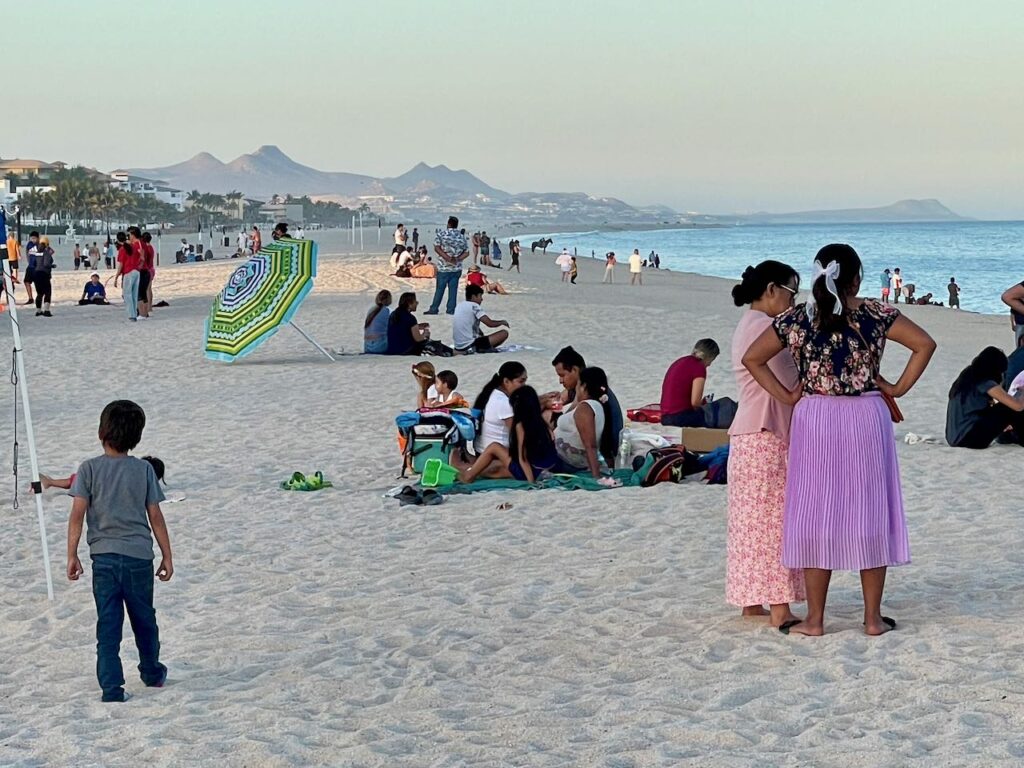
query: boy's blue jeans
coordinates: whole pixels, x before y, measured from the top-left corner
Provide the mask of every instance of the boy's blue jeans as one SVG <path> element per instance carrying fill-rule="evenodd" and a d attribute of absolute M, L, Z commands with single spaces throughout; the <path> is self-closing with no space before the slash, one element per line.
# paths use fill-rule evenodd
<path fill-rule="evenodd" d="M 457 292 L 462 270 L 444 272 L 438 271 L 436 275 L 436 283 L 435 294 L 429 310 L 431 314 L 437 313 L 446 288 L 448 291 L 448 297 L 446 310 L 448 314 L 454 313 L 457 301 Z"/>
<path fill-rule="evenodd" d="M 158 685 L 165 676 L 166 668 L 159 661 L 159 635 L 153 603 L 154 573 L 152 561 L 115 554 L 98 554 L 92 556 L 93 573 L 92 583 L 97 612 L 97 675 L 104 701 L 121 701 L 124 697 L 124 675 L 119 653 L 123 630 L 124 609 L 127 609 L 140 659 L 138 668 L 144 685 Z"/>

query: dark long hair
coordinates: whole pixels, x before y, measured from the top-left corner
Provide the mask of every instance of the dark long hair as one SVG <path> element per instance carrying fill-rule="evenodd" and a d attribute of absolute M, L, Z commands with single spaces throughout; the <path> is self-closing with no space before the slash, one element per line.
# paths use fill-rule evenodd
<path fill-rule="evenodd" d="M 948 395 L 950 399 L 963 397 L 972 389 L 983 382 L 990 381 L 1001 383 L 1008 367 L 1007 357 L 1003 351 L 993 346 L 989 346 L 982 350 L 959 375 L 952 385 Z"/>
<path fill-rule="evenodd" d="M 509 398 L 513 413 L 513 423 L 510 435 L 510 453 L 514 460 L 518 460 L 519 448 L 516 426 L 522 425 L 524 434 L 523 449 L 528 462 L 554 453 L 554 443 L 550 428 L 543 416 L 543 410 L 535 388 L 527 385 L 516 389 Z"/>
<path fill-rule="evenodd" d="M 523 375 L 526 371 L 525 367 L 520 363 L 515 361 L 508 361 L 503 364 L 487 383 L 474 401 L 473 408 L 482 412 L 484 411 L 491 396 L 494 390 L 500 386 L 504 380 L 513 380 Z"/>
<path fill-rule="evenodd" d="M 364 325 L 364 329 L 368 328 L 382 310 L 392 302 L 392 296 L 389 290 L 380 290 L 375 298 L 375 306 L 367 316 Z"/>
<path fill-rule="evenodd" d="M 841 311 L 838 315 L 834 313 L 837 300 L 828 290 L 826 278 L 822 276 L 815 280 L 812 286 L 812 294 L 815 305 L 815 324 L 821 332 L 829 334 L 839 331 L 848 325 L 848 311 L 844 300 L 853 295 L 856 288 L 860 284 L 862 272 L 862 263 L 859 256 L 853 247 L 847 244 L 829 244 L 820 249 L 815 258 L 823 268 L 827 268 L 831 262 L 839 263 L 840 275 L 834 280 L 839 299 Z"/>
<path fill-rule="evenodd" d="M 773 260 L 761 261 L 757 266 L 748 266 L 741 276 L 741 282 L 733 287 L 731 294 L 734 302 L 737 307 L 751 304 L 762 297 L 770 285 L 784 286 L 795 279 L 799 284 L 799 274 L 789 265 Z"/>
<path fill-rule="evenodd" d="M 604 429 L 598 437 L 598 451 L 605 459 L 609 467 L 614 467 L 617 435 L 612 435 L 612 414 L 608 394 L 608 384 L 607 377 L 603 369 L 596 367 L 583 368 L 579 375 L 579 382 L 585 386 L 590 399 L 596 400 L 602 404 L 604 415 Z"/>

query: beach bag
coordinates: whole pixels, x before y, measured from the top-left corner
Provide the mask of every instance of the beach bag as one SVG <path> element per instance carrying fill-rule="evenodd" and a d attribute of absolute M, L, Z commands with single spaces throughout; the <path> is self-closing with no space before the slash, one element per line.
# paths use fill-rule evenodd
<path fill-rule="evenodd" d="M 728 429 L 732 425 L 738 410 L 738 403 L 730 398 L 723 398 L 705 404 L 702 408 L 704 415 L 704 425 L 707 428 L 720 429 Z"/>
<path fill-rule="evenodd" d="M 427 278 L 431 279 L 436 277 L 437 271 L 436 266 L 432 263 L 428 262 L 418 264 L 412 267 L 410 271 L 412 278 Z"/>
<path fill-rule="evenodd" d="M 643 487 L 647 487 L 666 482 L 679 483 L 687 476 L 701 471 L 699 458 L 695 453 L 688 451 L 680 444 L 663 448 L 655 448 L 649 451 L 643 459 L 638 458 L 634 460 L 634 483 Z"/>
<path fill-rule="evenodd" d="M 449 465 L 453 451 L 464 449 L 474 441 L 479 430 L 479 411 L 452 412 L 442 411 L 410 412 L 401 414 L 395 419 L 399 432 L 399 444 L 403 457 L 402 478 L 408 470 L 415 474 L 421 474 L 428 460 L 436 458 Z"/>
<path fill-rule="evenodd" d="M 454 350 L 441 342 L 432 340 L 425 343 L 423 349 L 423 353 L 427 355 L 434 356 L 444 357 L 446 358 L 454 356 Z"/>
<path fill-rule="evenodd" d="M 707 484 L 727 484 L 728 480 L 727 467 L 728 469 L 729 445 L 723 445 L 700 457 L 699 466 L 706 471 L 705 480 Z"/>

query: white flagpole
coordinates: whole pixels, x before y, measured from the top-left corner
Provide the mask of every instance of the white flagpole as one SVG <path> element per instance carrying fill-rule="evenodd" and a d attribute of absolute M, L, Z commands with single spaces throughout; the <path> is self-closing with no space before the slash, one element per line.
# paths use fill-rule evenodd
<path fill-rule="evenodd" d="M 362 215 L 361 210 L 358 215 L 359 217 L 359 229 L 360 249 L 361 253 L 364 249 L 363 224 Z"/>
<path fill-rule="evenodd" d="M 29 397 L 29 393 L 23 359 L 23 348 L 17 313 L 13 279 L 6 253 L 6 210 L 0 205 L 0 238 L 3 250 L 2 266 L 13 335 L 15 364 L 18 383 L 21 392 L 32 476 L 32 488 L 36 503 L 37 518 L 41 540 L 48 598 L 51 602 L 54 598 L 52 578 L 42 499 L 43 499 Z"/>

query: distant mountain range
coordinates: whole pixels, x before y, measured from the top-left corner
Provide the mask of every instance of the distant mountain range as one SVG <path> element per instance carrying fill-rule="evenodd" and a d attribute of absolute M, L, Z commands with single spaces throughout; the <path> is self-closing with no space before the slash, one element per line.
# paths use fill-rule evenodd
<path fill-rule="evenodd" d="M 366 202 L 374 212 L 408 220 L 438 222 L 451 213 L 476 222 L 548 224 L 563 223 L 595 225 L 612 224 L 668 224 L 725 225 L 744 223 L 833 223 L 903 221 L 946 221 L 963 219 L 935 200 L 907 200 L 879 208 L 820 211 L 783 214 L 759 213 L 728 216 L 682 215 L 665 206 L 633 206 L 615 198 L 590 196 L 582 193 L 510 193 L 490 186 L 466 170 L 453 170 L 444 165 L 430 166 L 422 162 L 398 177 L 376 177 L 354 173 L 322 171 L 296 162 L 275 146 L 267 145 L 225 163 L 205 151 L 184 162 L 160 168 L 134 168 L 129 173 L 164 181 L 179 189 L 218 193 L 237 190 L 254 199 L 268 199 L 274 195 L 308 195 L 314 199 L 329 200 L 354 208 Z"/>

